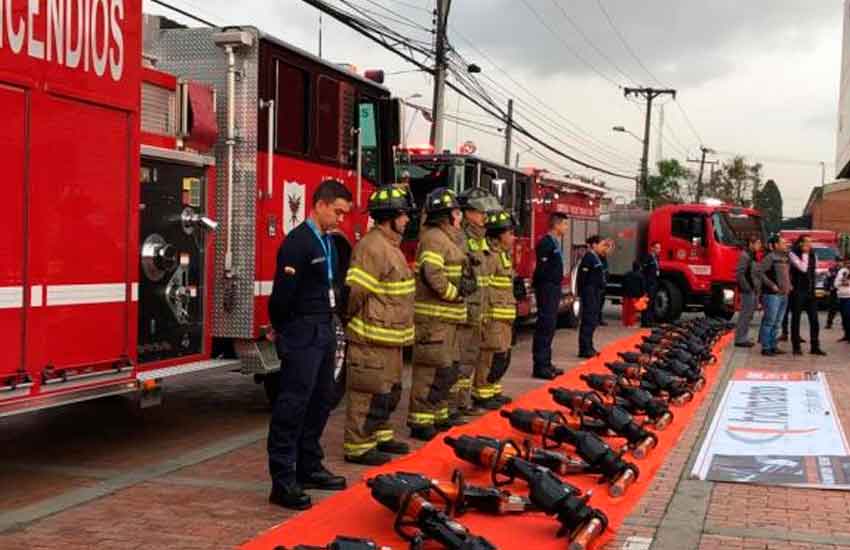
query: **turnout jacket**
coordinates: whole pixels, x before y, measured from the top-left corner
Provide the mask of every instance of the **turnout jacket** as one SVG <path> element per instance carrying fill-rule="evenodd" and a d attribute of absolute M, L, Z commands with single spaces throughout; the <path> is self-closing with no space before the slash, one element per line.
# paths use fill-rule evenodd
<path fill-rule="evenodd" d="M 399 347 L 412 344 L 414 339 L 413 306 L 415 283 L 412 273 L 400 248 L 401 236 L 390 229 L 375 225 L 354 248 L 351 263 L 346 278 L 346 283 L 349 287 L 347 336 L 354 342 L 384 346 Z"/>
<path fill-rule="evenodd" d="M 481 324 L 482 306 L 490 283 L 490 265 L 487 258 L 491 255 L 491 250 L 485 235 L 485 228 L 463 222 L 463 230 L 464 244 L 473 272 L 477 279 L 478 288 L 475 292 L 466 298 L 467 310 L 467 324 L 475 326 Z"/>
<path fill-rule="evenodd" d="M 516 318 L 516 300 L 513 289 L 513 283 L 514 271 L 510 252 L 503 250 L 497 240 L 488 239 L 489 243 L 490 254 L 486 257 L 487 267 L 486 271 L 490 273 L 488 283 L 487 291 L 482 312 L 482 348 L 504 351 L 511 347 L 513 324 Z"/>
<path fill-rule="evenodd" d="M 467 306 L 458 291 L 458 286 L 466 260 L 465 252 L 456 242 L 456 228 L 444 226 L 426 226 L 420 237 L 416 255 L 416 290 L 414 311 L 417 323 L 435 320 L 451 324 L 463 324 L 467 322 Z"/>

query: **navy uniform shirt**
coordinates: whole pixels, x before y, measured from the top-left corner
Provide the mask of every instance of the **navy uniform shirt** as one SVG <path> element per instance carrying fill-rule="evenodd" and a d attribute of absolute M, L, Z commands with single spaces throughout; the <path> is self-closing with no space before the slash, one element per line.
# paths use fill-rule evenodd
<path fill-rule="evenodd" d="M 336 255 L 332 237 L 325 235 L 324 240 L 332 258 L 328 258 L 325 249 L 307 222 L 303 222 L 289 233 L 279 248 L 274 282 L 269 304 L 269 313 L 272 324 L 277 332 L 285 324 L 296 319 L 300 316 L 314 314 L 329 314 L 333 312 L 330 299 L 331 282 L 328 277 L 328 262 L 330 260 L 335 282 L 338 278 Z"/>
<path fill-rule="evenodd" d="M 583 256 L 579 266 L 577 280 L 577 287 L 578 291 L 581 296 L 593 296 L 597 299 L 601 291 L 605 289 L 605 283 L 604 264 L 598 255 L 594 251 L 589 251 Z"/>
<path fill-rule="evenodd" d="M 645 256 L 642 263 L 642 273 L 644 278 L 644 282 L 647 288 L 653 288 L 657 286 L 660 273 L 660 266 L 657 257 L 651 253 Z"/>
<path fill-rule="evenodd" d="M 564 265 L 560 245 L 551 234 L 546 234 L 538 243 L 535 249 L 536 255 L 536 264 L 533 276 L 533 285 L 550 284 L 561 285 L 563 274 Z"/>

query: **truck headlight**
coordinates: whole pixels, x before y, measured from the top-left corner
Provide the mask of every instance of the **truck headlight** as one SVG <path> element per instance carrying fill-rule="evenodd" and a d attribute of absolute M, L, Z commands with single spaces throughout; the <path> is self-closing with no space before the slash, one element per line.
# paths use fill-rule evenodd
<path fill-rule="evenodd" d="M 723 289 L 722 294 L 723 301 L 724 305 L 730 305 L 734 304 L 735 296 L 735 291 L 731 289 Z"/>

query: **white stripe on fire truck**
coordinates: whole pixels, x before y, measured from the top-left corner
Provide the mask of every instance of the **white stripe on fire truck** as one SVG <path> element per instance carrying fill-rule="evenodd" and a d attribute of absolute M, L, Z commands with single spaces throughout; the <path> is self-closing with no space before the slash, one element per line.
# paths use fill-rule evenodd
<path fill-rule="evenodd" d="M 105 284 L 88 284 L 52 285 L 47 287 L 47 306 L 94 304 L 121 302 L 126 301 L 127 283 L 107 283 Z"/>
<path fill-rule="evenodd" d="M 23 286 L 10 286 L 8 287 L 0 287 L 0 309 L 6 309 L 23 308 Z"/>
<path fill-rule="evenodd" d="M 255 281 L 254 288 L 254 292 L 255 296 L 270 296 L 272 291 L 273 284 L 274 280 L 264 280 L 262 281 Z"/>
<path fill-rule="evenodd" d="M 31 287 L 31 292 L 30 303 L 31 307 L 41 307 L 43 303 L 43 285 L 35 285 Z"/>
<path fill-rule="evenodd" d="M 138 282 L 135 282 L 131 283 L 131 301 L 136 302 L 138 301 L 139 289 L 139 284 Z"/>

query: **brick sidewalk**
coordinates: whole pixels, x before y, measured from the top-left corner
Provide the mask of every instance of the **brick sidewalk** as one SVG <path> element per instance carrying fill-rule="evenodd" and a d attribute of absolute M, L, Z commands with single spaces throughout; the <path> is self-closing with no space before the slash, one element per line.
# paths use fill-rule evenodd
<path fill-rule="evenodd" d="M 168 391 L 164 406 L 140 414 L 121 399 L 102 400 L 0 421 L 0 547 L 4 550 L 69 549 L 230 549 L 293 515 L 267 504 L 268 477 L 266 472 L 265 435 L 268 412 L 263 403 L 263 389 L 233 375 L 220 373 L 175 383 Z M 850 549 L 850 498 L 845 493 L 691 481 L 684 473 L 705 427 L 712 399 L 707 399 L 633 514 L 605 550 L 692 549 Z M 825 331 L 825 347 L 831 356 L 821 359 L 784 357 L 765 361 L 759 354 L 736 349 L 727 354 L 726 372 L 743 367 L 788 370 L 815 369 L 827 372 L 841 418 L 848 418 L 850 383 L 843 371 L 850 353 L 850 346 L 834 343 L 837 331 Z M 505 386 L 508 392 L 517 396 L 539 385 L 530 376 L 530 332 L 522 333 Z M 333 414 L 325 436 L 329 467 L 355 480 L 365 469 L 342 462 L 341 440 L 344 414 L 341 408 Z M 555 340 L 555 355 L 566 369 L 575 366 L 576 331 L 560 330 Z M 602 346 L 630 332 L 613 325 L 599 331 Z M 394 417 L 402 434 L 404 410 Z M 725 382 L 721 378 L 714 391 L 721 391 Z"/>
<path fill-rule="evenodd" d="M 714 550 L 777 550 L 781 549 L 830 550 L 850 550 L 850 493 L 846 492 L 696 481 L 688 478 L 709 420 L 707 416 L 713 405 L 713 398 L 705 402 L 677 448 L 671 455 L 636 511 L 627 519 L 616 540 L 607 546 L 606 550 L 681 550 L 685 549 Z M 730 348 L 724 368 L 724 376 L 715 387 L 713 397 L 719 396 L 726 387 L 726 380 L 733 370 L 743 368 L 783 371 L 817 370 L 827 374 L 842 426 L 847 433 L 850 414 L 850 376 L 846 373 L 850 362 L 850 344 L 834 342 L 841 335 L 839 330 L 822 330 L 822 344 L 829 357 L 787 355 L 769 358 L 761 356 L 757 348 L 751 350 Z M 801 331 L 807 335 L 808 329 L 804 326 Z"/>

